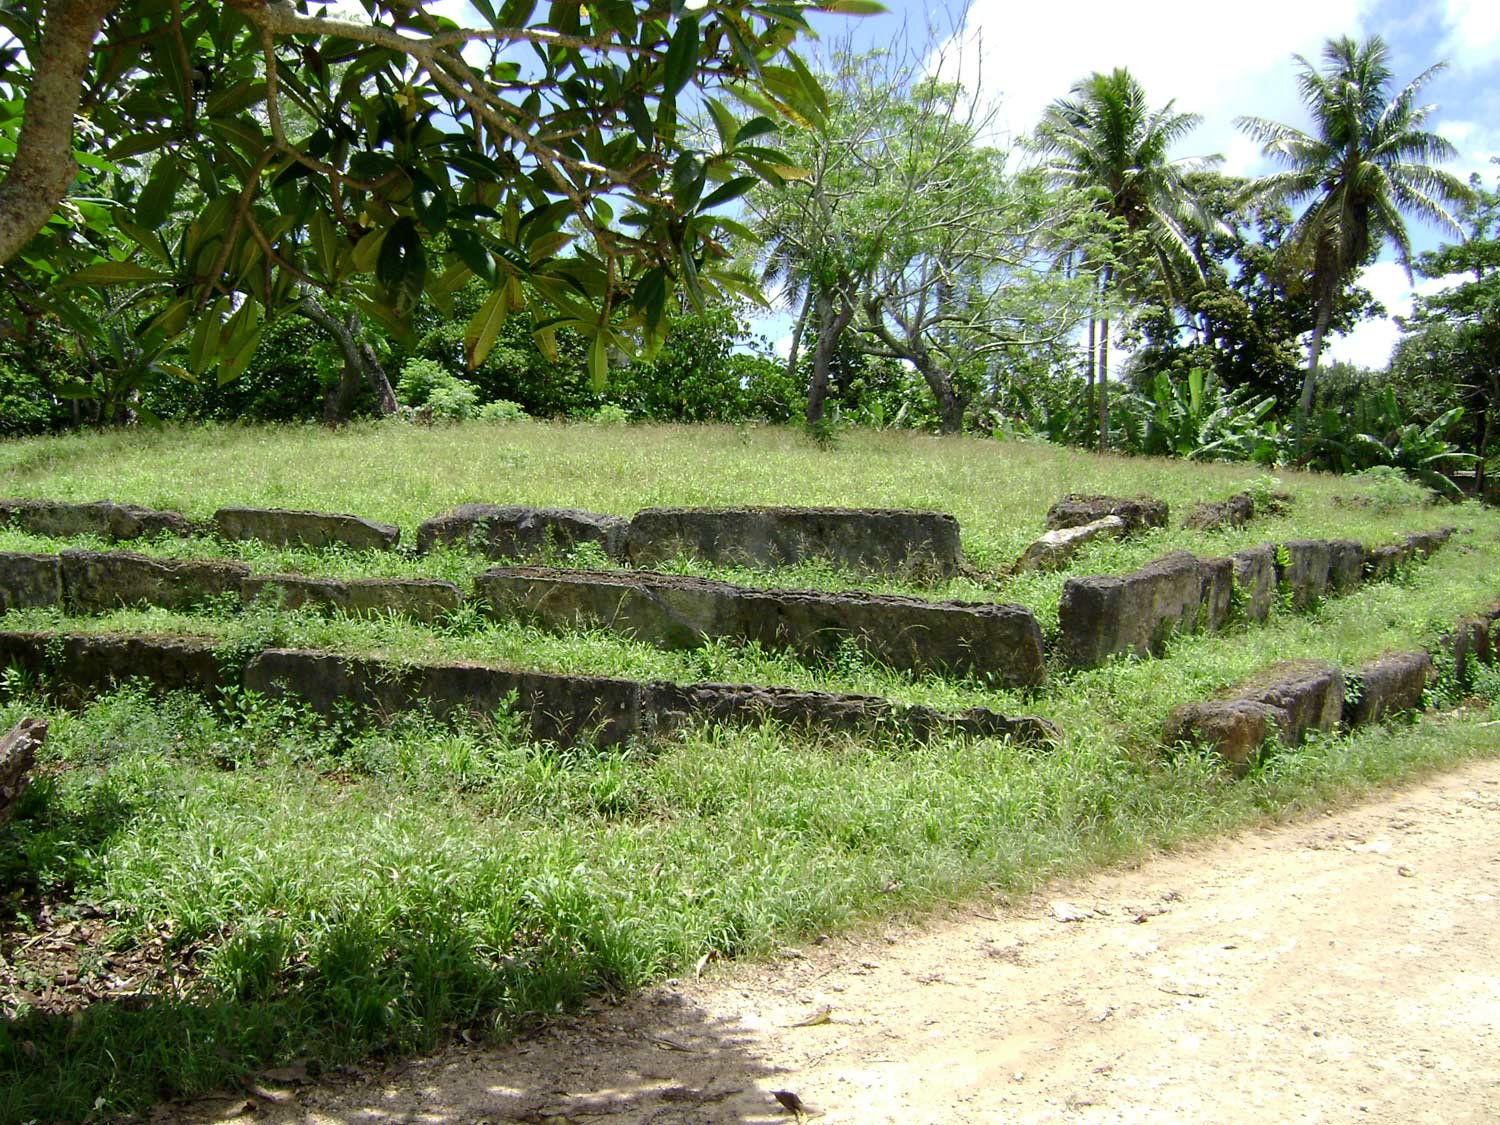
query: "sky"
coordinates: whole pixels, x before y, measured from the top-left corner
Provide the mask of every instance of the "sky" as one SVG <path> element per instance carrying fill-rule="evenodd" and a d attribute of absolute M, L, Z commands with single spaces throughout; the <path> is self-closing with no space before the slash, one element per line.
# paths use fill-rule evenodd
<path fill-rule="evenodd" d="M 1317 64 L 1322 44 L 1331 36 L 1380 34 L 1389 45 L 1396 82 L 1404 84 L 1438 61 L 1450 64 L 1425 85 L 1420 102 L 1437 104 L 1427 123 L 1459 149 L 1448 169 L 1463 178 L 1478 171 L 1492 188 L 1500 169 L 1489 161 L 1500 153 L 1500 0 L 1263 0 L 1251 5 L 1182 0 L 1051 0 L 1022 4 L 997 0 L 940 0 L 934 3 L 884 0 L 889 14 L 871 17 L 814 17 L 825 43 L 849 34 L 859 46 L 884 46 L 903 38 L 920 47 L 931 22 L 946 53 L 943 69 L 997 102 L 999 125 L 1017 135 L 1031 130 L 1046 104 L 1091 72 L 1126 67 L 1140 80 L 1154 106 L 1173 100 L 1178 111 L 1201 114 L 1203 121 L 1176 156 L 1223 155 L 1225 172 L 1251 176 L 1271 170 L 1254 145 L 1232 125 L 1236 115 L 1255 115 L 1306 128 L 1310 124 L 1297 97 L 1292 56 L 1299 53 Z M 1399 333 L 1389 318 L 1368 322 L 1331 344 L 1332 357 L 1383 368 Z M 1367 268 L 1361 279 L 1393 315 L 1411 311 L 1411 286 L 1403 269 L 1388 257 Z M 1407 222 L 1417 252 L 1453 237 L 1416 219 Z M 1434 291 L 1441 284 L 1418 279 L 1421 292 Z"/>

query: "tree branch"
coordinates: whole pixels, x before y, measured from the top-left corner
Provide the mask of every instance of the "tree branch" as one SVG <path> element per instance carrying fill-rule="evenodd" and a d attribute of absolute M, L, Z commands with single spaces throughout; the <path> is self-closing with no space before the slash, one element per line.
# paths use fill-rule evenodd
<path fill-rule="evenodd" d="M 78 171 L 73 155 L 73 120 L 79 106 L 92 46 L 106 16 L 119 0 L 57 0 L 49 5 L 37 56 L 32 62 L 33 83 L 27 95 L 22 128 L 18 138 L 16 153 L 0 185 L 0 264 L 10 259 L 53 215 Z"/>

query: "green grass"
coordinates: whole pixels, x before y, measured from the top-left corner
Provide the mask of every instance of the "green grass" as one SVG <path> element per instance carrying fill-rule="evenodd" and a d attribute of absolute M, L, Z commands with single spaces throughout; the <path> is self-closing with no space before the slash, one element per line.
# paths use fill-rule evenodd
<path fill-rule="evenodd" d="M 759 956 L 791 940 L 972 895 L 1024 893 L 1050 878 L 1301 811 L 1500 748 L 1492 705 L 1271 754 L 1237 782 L 1205 755 L 1160 753 L 1161 722 L 1172 704 L 1204 697 L 1281 659 L 1315 656 L 1348 665 L 1431 641 L 1457 617 L 1500 599 L 1500 514 L 1476 508 L 1398 505 L 1361 482 L 1283 472 L 1293 511 L 1230 534 L 1164 532 L 1084 551 L 1072 573 L 1119 572 L 1179 546 L 1206 555 L 1296 536 L 1350 536 L 1371 544 L 1450 522 L 1467 529 L 1423 566 L 1266 626 L 1174 641 L 1164 659 L 1123 661 L 1054 680 L 1044 693 L 996 691 L 966 680 L 902 675 L 848 653 L 818 664 L 731 643 L 668 653 L 602 632 L 544 633 L 465 612 L 444 626 L 232 607 L 184 615 L 146 609 L 78 619 L 37 611 L 0 616 L 0 627 L 199 634 L 238 651 L 271 644 L 653 679 L 736 681 L 877 694 L 952 710 L 977 705 L 1050 717 L 1063 729 L 1061 745 L 1045 753 L 994 741 L 813 738 L 778 728 L 695 730 L 661 743 L 568 753 L 526 741 L 508 716 L 457 730 L 411 714 L 378 728 L 331 724 L 232 691 L 214 702 L 120 691 L 74 713 L 53 710 L 38 684 L 0 679 L 0 727 L 39 711 L 53 721 L 38 782 L 0 836 L 0 949 L 19 966 L 36 911 L 101 916 L 101 950 L 154 964 L 142 996 L 94 1000 L 57 1013 L 0 988 L 0 1122 L 140 1112 L 154 1100 L 228 1085 L 264 1066 L 308 1056 L 327 1062 L 423 1049 L 455 1031 L 511 1034 L 583 1001 L 691 969 L 703 956 Z M 0 495 L 118 500 L 206 515 L 225 503 L 327 509 L 414 525 L 450 505 L 472 500 L 580 507 L 622 514 L 656 503 L 784 503 L 935 507 L 959 515 L 968 554 L 986 567 L 1003 565 L 1040 531 L 1046 507 L 1065 491 L 1153 492 L 1179 512 L 1246 487 L 1260 469 L 1100 457 L 1042 446 L 854 432 L 826 452 L 792 431 L 765 429 L 543 425 L 165 430 L 0 443 Z M 158 554 L 242 556 L 258 571 L 444 577 L 464 585 L 488 563 L 465 556 L 292 551 L 195 539 L 145 545 Z M 899 592 L 1023 601 L 1053 626 L 1063 575 L 1018 579 L 997 593 L 963 580 L 933 589 L 874 583 Z M 811 565 L 774 574 L 712 571 L 745 583 L 841 587 L 849 577 Z M 59 543 L 2 530 L 0 550 L 57 549 Z M 1486 673 L 1481 694 L 1500 694 L 1500 674 Z M 91 951 L 80 974 L 108 972 Z"/>
<path fill-rule="evenodd" d="M 810 751 L 777 729 L 700 732 L 659 747 L 572 755 L 522 743 L 501 730 L 453 731 L 409 719 L 394 729 L 351 736 L 277 709 L 252 708 L 224 718 L 189 697 L 157 702 L 123 691 L 77 714 L 56 714 L 45 755 L 48 775 L 0 837 L 6 883 L 97 908 L 112 920 L 112 949 L 167 932 L 163 956 L 180 983 L 130 1003 L 99 1001 L 70 1016 L 11 1010 L 0 1028 L 0 1121 L 75 1119 L 87 1113 L 139 1110 L 156 1098 L 223 1085 L 272 1062 L 311 1055 L 324 1061 L 425 1048 L 453 1028 L 510 1033 L 598 994 L 617 994 L 693 965 L 704 955 L 755 956 L 795 938 L 972 894 L 1026 892 L 1047 879 L 1347 797 L 1364 789 L 1500 748 L 1491 713 L 1317 743 L 1276 757 L 1239 784 L 1194 755 L 1158 763 L 1101 743 L 1043 755 L 988 741 L 875 746 L 837 739 Z M 6 723 L 36 705 L 20 699 L 0 710 Z"/>
<path fill-rule="evenodd" d="M 523 422 L 498 427 L 479 423 L 438 428 L 376 422 L 333 431 L 315 427 L 206 427 L 71 435 L 0 443 L 0 496 L 129 502 L 205 517 L 227 503 L 344 512 L 398 524 L 409 543 L 419 522 L 462 502 L 484 502 L 573 507 L 625 516 L 652 505 L 775 504 L 932 508 L 958 516 L 967 555 L 981 567 L 1007 566 L 1040 531 L 1047 506 L 1067 492 L 1148 493 L 1166 500 L 1179 516 L 1200 500 L 1219 500 L 1267 476 L 1260 467 L 1096 455 L 1047 445 L 855 430 L 824 450 L 796 430 L 775 427 L 675 426 Z M 1297 499 L 1290 512 L 1232 533 L 1174 532 L 1110 549 L 1108 557 L 1127 567 L 1159 554 L 1166 543 L 1203 554 L 1222 554 L 1242 544 L 1306 535 L 1353 536 L 1374 543 L 1452 519 L 1446 508 L 1351 508 L 1334 500 L 1368 493 L 1366 485 L 1328 475 L 1278 471 L 1277 478 Z"/>

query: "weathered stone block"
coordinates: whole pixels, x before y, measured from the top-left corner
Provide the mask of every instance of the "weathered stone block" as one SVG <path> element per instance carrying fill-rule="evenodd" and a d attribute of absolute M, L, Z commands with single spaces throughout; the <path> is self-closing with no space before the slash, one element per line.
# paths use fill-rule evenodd
<path fill-rule="evenodd" d="M 1246 620 L 1253 623 L 1263 623 L 1268 620 L 1276 598 L 1276 557 L 1274 548 L 1269 545 L 1261 545 L 1236 552 L 1232 557 L 1236 583 L 1242 595 L 1241 611 Z"/>
<path fill-rule="evenodd" d="M 293 510 L 226 507 L 214 512 L 213 523 L 218 535 L 227 540 L 254 540 L 277 546 L 301 546 L 313 548 L 343 547 L 355 550 L 390 550 L 398 545 L 400 532 L 394 525 L 367 520 L 357 516 Z"/>
<path fill-rule="evenodd" d="M 131 682 L 141 682 L 158 691 L 192 690 L 209 696 L 221 686 L 226 672 L 213 642 L 196 638 L 125 635 L 60 634 L 0 632 L 0 667 L 15 666 L 48 683 L 55 698 L 66 707 L 85 703 L 100 694 Z"/>
<path fill-rule="evenodd" d="M 1196 741 L 1214 749 L 1242 774 L 1258 748 L 1273 736 L 1286 745 L 1294 745 L 1312 731 L 1332 732 L 1343 718 L 1344 682 L 1341 671 L 1332 664 L 1307 661 L 1279 664 L 1233 689 L 1226 698 L 1179 705 L 1169 713 L 1163 735 L 1167 746 Z"/>
<path fill-rule="evenodd" d="M 857 573 L 911 575 L 946 578 L 956 574 L 963 560 L 957 520 L 949 514 L 916 510 L 770 507 L 734 508 L 650 508 L 639 511 L 631 521 L 625 547 L 631 564 L 648 568 L 682 556 L 698 557 L 714 564 L 766 568 L 793 565 L 806 560 L 821 560 Z"/>
<path fill-rule="evenodd" d="M 14 609 L 58 607 L 62 602 L 62 577 L 60 560 L 56 556 L 36 554 L 0 552 L 0 614 Z"/>
<path fill-rule="evenodd" d="M 1328 540 L 1289 540 L 1281 546 L 1286 560 L 1277 559 L 1277 581 L 1289 590 L 1292 609 L 1297 611 L 1306 610 L 1328 594 L 1332 550 Z"/>
<path fill-rule="evenodd" d="M 1198 626 L 1204 632 L 1218 632 L 1227 625 L 1232 614 L 1235 577 L 1235 562 L 1229 558 L 1198 559 L 1200 575 L 1201 605 Z"/>
<path fill-rule="evenodd" d="M 193 532 L 192 523 L 183 514 L 103 501 L 77 503 L 43 500 L 2 500 L 0 504 L 0 523 L 8 522 L 32 534 L 56 538 L 92 535 L 111 540 L 127 540 L 156 537 L 160 535 L 187 536 Z"/>
<path fill-rule="evenodd" d="M 1348 538 L 1330 541 L 1329 589 L 1335 594 L 1348 593 L 1364 582 L 1367 553 L 1363 545 L 1357 541 Z"/>
<path fill-rule="evenodd" d="M 1176 552 L 1155 560 L 1131 574 L 1069 579 L 1064 586 L 1059 611 L 1063 658 L 1073 667 L 1094 667 L 1117 655 L 1159 655 L 1171 634 L 1194 631 L 1202 599 L 1202 582 L 1199 561 L 1186 552 Z"/>
<path fill-rule="evenodd" d="M 1429 531 L 1418 532 L 1407 535 L 1406 541 L 1412 550 L 1413 556 L 1418 559 L 1425 559 L 1437 552 L 1452 536 L 1456 532 L 1456 528 L 1451 526 Z"/>
<path fill-rule="evenodd" d="M 1126 532 L 1125 522 L 1119 516 L 1109 515 L 1091 523 L 1047 532 L 1030 544 L 1011 568 L 1012 573 L 1024 573 L 1038 571 L 1053 571 L 1065 568 L 1080 547 L 1101 537 L 1122 538 Z"/>
<path fill-rule="evenodd" d="M 650 572 L 583 572 L 534 567 L 500 567 L 476 578 L 475 592 L 498 618 L 518 618 L 559 630 L 582 624 L 601 626 L 665 648 L 689 648 L 719 636 L 807 655 L 833 654 L 849 638 L 876 659 L 903 671 L 939 670 L 1012 686 L 1035 686 L 1044 680 L 1042 637 L 1034 617 L 1022 607 L 1006 604 L 942 602 L 873 594 L 751 589 L 716 581 Z"/>
<path fill-rule="evenodd" d="M 1208 745 L 1240 772 L 1244 771 L 1257 751 L 1270 740 L 1279 738 L 1288 718 L 1284 712 L 1268 704 L 1250 700 L 1231 699 L 1183 704 L 1173 708 L 1166 719 L 1164 741 L 1170 747 L 1185 744 Z"/>
<path fill-rule="evenodd" d="M 332 715 L 349 706 L 376 719 L 423 705 L 440 717 L 468 714 L 485 717 L 508 705 L 528 720 L 534 738 L 569 745 L 583 741 L 609 746 L 641 732 L 642 685 L 633 681 L 505 670 L 470 664 L 411 665 L 369 658 L 350 658 L 324 652 L 275 649 L 258 654 L 245 669 L 244 688 L 272 698 L 294 698 L 319 714 Z"/>
<path fill-rule="evenodd" d="M 424 522 L 417 530 L 417 550 L 427 552 L 439 545 L 455 546 L 492 559 L 535 558 L 551 551 L 567 551 L 587 543 L 597 544 L 610 559 L 622 558 L 628 521 L 618 517 L 570 509 L 484 504 L 464 504 Z"/>
<path fill-rule="evenodd" d="M 1354 676 L 1355 689 L 1349 692 L 1344 705 L 1344 721 L 1346 726 L 1355 727 L 1377 722 L 1388 715 L 1418 710 L 1422 707 L 1424 691 L 1436 676 L 1430 656 L 1423 651 L 1387 655 L 1362 666 Z"/>
<path fill-rule="evenodd" d="M 1287 721 L 1280 733 L 1284 743 L 1294 744 L 1313 732 L 1333 732 L 1343 718 L 1344 682 L 1342 672 L 1337 666 L 1320 661 L 1292 661 L 1273 666 L 1236 689 L 1234 696 L 1267 704 L 1286 713 Z"/>
<path fill-rule="evenodd" d="M 174 560 L 153 558 L 129 552 L 97 552 L 70 550 L 60 553 L 64 598 L 70 613 L 104 613 L 123 606 L 150 605 L 171 609 L 186 608 L 219 596 L 239 594 L 242 584 L 251 572 L 245 564 L 213 560 Z"/>
<path fill-rule="evenodd" d="M 1452 657 L 1454 678 L 1460 688 L 1467 689 L 1472 686 L 1475 670 L 1479 665 L 1492 663 L 1495 657 L 1492 645 L 1492 631 L 1490 619 L 1482 615 L 1458 620 L 1452 631 L 1439 640 L 1440 648 Z"/>
<path fill-rule="evenodd" d="M 311 607 L 365 616 L 374 616 L 392 613 L 430 624 L 452 613 L 462 604 L 463 594 L 455 584 L 438 580 L 387 578 L 343 580 L 295 575 L 272 575 L 246 578 L 242 588 L 246 604 L 259 600 L 272 601 L 288 609 Z"/>
<path fill-rule="evenodd" d="M 1034 717 L 1009 717 L 985 708 L 974 708 L 951 716 L 923 706 L 903 706 L 879 697 L 802 691 L 787 688 L 716 684 L 682 685 L 658 682 L 648 685 L 648 709 L 653 732 L 664 733 L 691 722 L 752 723 L 770 721 L 822 731 L 848 733 L 903 732 L 920 739 L 946 734 L 962 734 L 974 737 L 1007 738 L 1027 745 L 1047 745 L 1056 741 L 1059 733 L 1051 723 Z"/>
<path fill-rule="evenodd" d="M 1238 528 L 1249 522 L 1255 516 L 1255 506 L 1251 495 L 1240 493 L 1220 501 L 1199 503 L 1183 518 L 1183 527 L 1207 531 Z"/>
<path fill-rule="evenodd" d="M 1148 528 L 1167 526 L 1169 512 L 1166 502 L 1149 496 L 1130 498 L 1080 494 L 1070 494 L 1048 509 L 1045 526 L 1050 530 L 1074 527 L 1094 522 L 1112 514 L 1125 521 L 1127 534 L 1133 534 Z"/>
<path fill-rule="evenodd" d="M 1372 583 L 1392 580 L 1400 570 L 1411 563 L 1413 559 L 1413 550 L 1409 543 L 1384 545 L 1369 549 L 1366 553 L 1365 568 L 1365 580 Z"/>

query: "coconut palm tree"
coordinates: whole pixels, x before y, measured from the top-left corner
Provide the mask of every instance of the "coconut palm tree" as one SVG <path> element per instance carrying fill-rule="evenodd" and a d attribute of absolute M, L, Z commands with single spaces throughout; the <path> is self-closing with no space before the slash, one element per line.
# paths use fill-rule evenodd
<path fill-rule="evenodd" d="M 1096 72 L 1072 86 L 1068 97 L 1057 99 L 1046 108 L 1033 142 L 1045 158 L 1045 168 L 1054 185 L 1091 192 L 1097 200 L 1096 209 L 1107 224 L 1102 242 L 1066 248 L 1081 253 L 1085 265 L 1098 271 L 1100 315 L 1090 319 L 1089 384 L 1095 381 L 1094 340 L 1098 329 L 1098 411 L 1101 448 L 1108 444 L 1108 394 L 1109 302 L 1117 286 L 1138 290 L 1161 284 L 1174 296 L 1181 293 L 1185 283 L 1202 276 L 1191 233 L 1207 220 L 1185 177 L 1219 163 L 1220 157 L 1173 158 L 1170 151 L 1201 122 L 1200 115 L 1176 112 L 1174 101 L 1152 110 L 1140 82 L 1123 67 L 1107 74 Z"/>
<path fill-rule="evenodd" d="M 1447 65 L 1436 63 L 1393 94 L 1388 47 L 1378 35 L 1359 43 L 1346 36 L 1326 41 L 1320 70 L 1302 56 L 1295 56 L 1300 96 L 1312 118 L 1312 132 L 1257 117 L 1239 117 L 1235 124 L 1262 145 L 1262 153 L 1284 167 L 1251 183 L 1247 197 L 1306 206 L 1283 245 L 1291 258 L 1309 272 L 1317 312 L 1296 419 L 1299 440 L 1312 408 L 1318 364 L 1339 293 L 1388 239 L 1411 277 L 1411 247 L 1403 212 L 1424 218 L 1461 235 L 1461 228 L 1446 206 L 1469 200 L 1469 188 L 1459 179 L 1433 165 L 1456 155 L 1452 145 L 1423 126 L 1434 106 L 1415 103 L 1421 88 Z"/>

